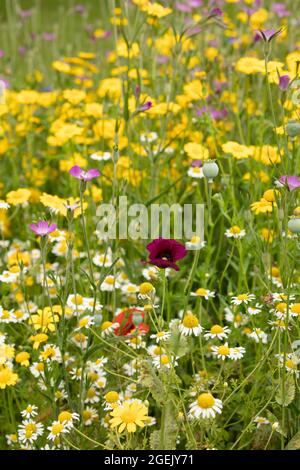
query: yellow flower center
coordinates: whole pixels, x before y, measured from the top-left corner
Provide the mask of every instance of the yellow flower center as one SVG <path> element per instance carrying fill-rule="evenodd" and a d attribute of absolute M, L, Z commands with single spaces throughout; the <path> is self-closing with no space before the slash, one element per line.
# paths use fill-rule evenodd
<path fill-rule="evenodd" d="M 109 328 L 112 324 L 113 323 L 109 321 L 105 321 L 101 326 L 101 330 L 103 331 Z"/>
<path fill-rule="evenodd" d="M 237 299 L 241 301 L 247 300 L 248 299 L 248 295 L 246 294 L 241 294 L 237 296 Z"/>
<path fill-rule="evenodd" d="M 241 231 L 240 227 L 235 225 L 236 226 L 234 226 L 230 228 L 230 232 L 233 234 L 239 234 Z"/>
<path fill-rule="evenodd" d="M 196 290 L 196 294 L 201 296 L 205 296 L 207 294 L 207 290 L 203 288 L 199 288 Z"/>
<path fill-rule="evenodd" d="M 300 314 L 300 303 L 294 303 L 296 304 L 292 305 L 291 310 L 292 313 L 295 313 Z"/>
<path fill-rule="evenodd" d="M 200 408 L 210 408 L 214 405 L 215 401 L 214 397 L 209 393 L 203 393 L 198 396 L 197 401 Z"/>
<path fill-rule="evenodd" d="M 105 283 L 110 284 L 108 285 L 113 285 L 114 283 L 114 278 L 113 276 L 109 276 L 105 279 Z"/>
<path fill-rule="evenodd" d="M 185 315 L 182 322 L 185 327 L 188 328 L 194 328 L 198 326 L 199 324 L 199 322 L 196 316 L 192 314 L 187 314 L 189 315 Z"/>
<path fill-rule="evenodd" d="M 162 355 L 160 359 L 160 363 L 163 365 L 165 365 L 169 364 L 170 360 L 169 362 L 169 359 L 167 355 Z"/>
<path fill-rule="evenodd" d="M 69 422 L 70 421 L 72 420 L 72 415 L 71 413 L 67 411 L 64 411 L 62 412 L 58 415 L 58 421 L 59 419 L 60 423 L 63 423 L 65 421 Z"/>
<path fill-rule="evenodd" d="M 282 313 L 284 313 L 285 312 L 287 308 L 287 304 L 283 302 L 278 304 L 277 305 L 276 307 L 277 311 L 278 311 Z"/>
<path fill-rule="evenodd" d="M 296 369 L 296 365 L 292 359 L 288 359 L 287 361 L 286 359 L 286 367 L 293 369 Z"/>
<path fill-rule="evenodd" d="M 162 351 L 160 347 L 158 346 L 157 346 L 153 349 L 153 353 L 156 355 L 160 355 Z"/>
<path fill-rule="evenodd" d="M 59 435 L 64 428 L 64 425 L 60 423 L 56 423 L 58 424 L 54 424 L 51 429 L 52 434 L 56 436 L 57 435 Z"/>
<path fill-rule="evenodd" d="M 200 242 L 200 237 L 197 236 L 193 236 L 190 241 L 190 243 L 196 244 Z"/>
<path fill-rule="evenodd" d="M 121 415 L 120 417 L 124 423 L 128 424 L 129 423 L 134 423 L 137 417 L 136 412 L 130 409 L 126 409 Z"/>
<path fill-rule="evenodd" d="M 230 351 L 229 347 L 224 345 L 223 345 L 218 348 L 218 352 L 220 355 L 225 356 L 229 355 Z"/>
<path fill-rule="evenodd" d="M 219 325 L 213 325 L 210 330 L 211 333 L 214 334 L 219 334 L 223 332 L 224 330 L 222 329 L 224 328 Z"/>
<path fill-rule="evenodd" d="M 145 295 L 151 292 L 154 288 L 152 284 L 148 282 L 144 282 L 146 283 L 142 283 L 139 287 L 140 293 L 143 295 Z"/>
<path fill-rule="evenodd" d="M 118 392 L 114 391 L 112 391 L 108 392 L 105 396 L 105 400 L 109 403 L 114 403 L 118 401 L 119 397 L 119 396 Z"/>

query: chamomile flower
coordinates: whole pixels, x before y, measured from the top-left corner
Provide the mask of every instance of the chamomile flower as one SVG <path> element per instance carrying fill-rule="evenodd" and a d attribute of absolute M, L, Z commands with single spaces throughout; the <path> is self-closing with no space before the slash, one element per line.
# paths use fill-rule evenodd
<path fill-rule="evenodd" d="M 54 441 L 62 435 L 68 433 L 70 429 L 67 424 L 63 423 L 58 420 L 57 421 L 53 421 L 53 423 L 46 429 L 51 432 L 48 435 L 47 439 Z"/>
<path fill-rule="evenodd" d="M 235 305 L 247 304 L 256 298 L 254 294 L 250 294 L 246 293 L 248 294 L 241 294 L 232 297 L 231 303 Z"/>
<path fill-rule="evenodd" d="M 100 289 L 102 291 L 111 292 L 116 289 L 120 288 L 120 285 L 113 275 L 107 275 L 101 284 Z"/>
<path fill-rule="evenodd" d="M 232 238 L 239 239 L 243 238 L 246 234 L 246 232 L 245 230 L 240 228 L 240 227 L 236 225 L 231 227 L 225 231 L 225 236 L 228 238 Z"/>
<path fill-rule="evenodd" d="M 160 331 L 156 333 L 151 335 L 150 337 L 151 339 L 155 339 L 157 343 L 164 341 L 165 341 L 170 337 L 171 333 L 168 331 Z"/>
<path fill-rule="evenodd" d="M 100 400 L 99 395 L 99 391 L 94 387 L 89 387 L 86 393 L 85 403 L 92 403 L 90 404 L 98 403 Z"/>
<path fill-rule="evenodd" d="M 264 417 L 260 416 L 256 416 L 253 420 L 253 422 L 257 424 L 257 428 L 261 427 L 262 425 L 266 425 L 270 424 L 270 421 Z"/>
<path fill-rule="evenodd" d="M 235 360 L 241 359 L 244 355 L 246 351 L 247 350 L 243 347 L 231 347 L 230 350 L 230 356 L 229 354 L 230 359 Z"/>
<path fill-rule="evenodd" d="M 207 300 L 210 298 L 216 297 L 215 296 L 215 292 L 204 288 L 198 288 L 196 291 L 191 293 L 191 296 L 203 298 L 206 300 Z"/>
<path fill-rule="evenodd" d="M 93 262 L 96 266 L 101 267 L 110 267 L 112 264 L 112 253 L 110 248 L 107 252 L 103 253 L 99 253 L 93 256 Z"/>
<path fill-rule="evenodd" d="M 216 398 L 210 393 L 201 393 L 194 402 L 191 403 L 189 410 L 189 417 L 192 419 L 197 419 L 202 418 L 204 419 L 215 418 L 216 414 L 221 414 L 223 405 L 222 406 L 222 401 Z"/>
<path fill-rule="evenodd" d="M 230 346 L 229 348 L 227 341 L 225 344 L 218 346 L 211 346 L 211 350 L 213 355 L 217 357 L 219 359 L 225 360 L 226 358 L 230 358 L 231 350 Z"/>
<path fill-rule="evenodd" d="M 268 336 L 264 331 L 259 328 L 255 328 L 255 329 L 248 333 L 247 336 L 252 339 L 257 343 L 261 342 L 262 344 L 266 344 L 268 341 Z"/>
<path fill-rule="evenodd" d="M 74 425 L 74 421 L 78 421 L 79 419 L 79 414 L 74 412 L 67 411 L 63 411 L 59 413 L 58 417 L 58 421 L 63 424 L 68 428 L 72 428 Z"/>
<path fill-rule="evenodd" d="M 112 391 L 107 392 L 104 396 L 105 401 L 104 410 L 109 410 L 113 409 L 116 405 L 121 403 L 120 398 L 120 394 L 117 392 L 112 390 Z"/>
<path fill-rule="evenodd" d="M 180 331 L 182 335 L 186 336 L 193 335 L 195 336 L 199 336 L 203 329 L 201 326 L 197 317 L 191 313 L 186 313 L 183 318 L 182 321 L 179 326 L 179 331 Z"/>
<path fill-rule="evenodd" d="M 161 354 L 163 355 L 155 356 L 153 359 L 153 365 L 158 369 L 169 369 L 178 365 L 178 363 L 176 360 L 176 358 L 167 354 Z"/>
<path fill-rule="evenodd" d="M 94 324 L 94 318 L 93 318 L 89 315 L 88 315 L 81 317 L 78 321 L 78 325 L 76 329 L 77 330 L 79 330 L 83 328 L 88 328 Z"/>
<path fill-rule="evenodd" d="M 205 247 L 206 242 L 202 240 L 199 236 L 193 236 L 189 241 L 185 243 L 185 246 L 187 250 L 198 250 Z"/>
<path fill-rule="evenodd" d="M 101 328 L 101 336 L 105 337 L 111 334 L 113 334 L 114 330 L 120 326 L 119 323 L 115 322 L 115 323 L 108 321 L 106 321 L 102 323 Z"/>
<path fill-rule="evenodd" d="M 216 324 L 212 326 L 210 330 L 205 333 L 204 336 L 205 339 L 215 339 L 213 338 L 223 339 L 227 338 L 231 331 L 227 326 L 222 327 L 221 325 Z"/>
<path fill-rule="evenodd" d="M 257 315 L 262 312 L 262 307 L 261 305 L 257 303 L 255 306 L 256 307 L 247 307 L 247 311 L 249 315 L 253 316 Z"/>
<path fill-rule="evenodd" d="M 111 153 L 106 151 L 104 152 L 97 151 L 90 155 L 90 157 L 92 160 L 99 161 L 106 161 L 110 159 L 111 159 Z"/>
<path fill-rule="evenodd" d="M 18 426 L 18 437 L 19 441 L 23 443 L 27 443 L 27 442 L 31 443 L 35 442 L 38 438 L 39 436 L 43 435 L 44 427 L 41 423 L 38 423 L 30 419 L 25 419 L 22 423 L 22 424 Z"/>
<path fill-rule="evenodd" d="M 37 411 L 38 409 L 36 405 L 30 405 L 29 403 L 25 409 L 21 411 L 21 416 L 28 419 L 33 417 L 37 415 Z"/>
<path fill-rule="evenodd" d="M 189 177 L 197 179 L 201 179 L 204 178 L 203 170 L 202 167 L 195 166 L 191 166 L 188 170 L 189 171 L 187 173 Z"/>
<path fill-rule="evenodd" d="M 97 410 L 93 407 L 88 406 L 84 408 L 82 415 L 83 422 L 85 426 L 89 426 L 93 424 L 95 422 L 99 420 L 99 416 Z"/>

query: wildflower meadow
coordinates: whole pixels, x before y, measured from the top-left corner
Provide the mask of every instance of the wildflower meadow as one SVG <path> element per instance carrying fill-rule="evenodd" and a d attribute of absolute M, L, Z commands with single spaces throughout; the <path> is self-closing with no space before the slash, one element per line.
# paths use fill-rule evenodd
<path fill-rule="evenodd" d="M 300 0 L 80 0 L 0 0 L 0 450 L 98 450 L 115 451 L 300 450 L 300 197 Z"/>

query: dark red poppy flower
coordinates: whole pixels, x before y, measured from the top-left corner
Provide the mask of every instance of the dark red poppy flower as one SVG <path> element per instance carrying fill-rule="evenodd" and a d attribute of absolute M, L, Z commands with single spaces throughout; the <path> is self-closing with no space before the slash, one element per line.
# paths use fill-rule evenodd
<path fill-rule="evenodd" d="M 144 319 L 144 311 L 140 309 L 134 307 L 132 308 L 127 308 L 123 310 L 114 318 L 113 322 L 120 324 L 120 326 L 114 330 L 114 333 L 119 336 L 124 336 L 129 335 L 132 331 L 136 329 L 136 326 L 133 321 L 133 314 L 139 314 Z M 141 334 L 145 334 L 149 332 L 149 326 L 143 322 L 138 325 L 138 330 Z"/>
<path fill-rule="evenodd" d="M 147 245 L 147 249 L 149 252 L 149 258 L 148 262 L 160 268 L 173 268 L 178 272 L 179 268 L 175 262 L 185 257 L 187 253 L 185 246 L 175 240 L 171 239 L 158 238 Z"/>

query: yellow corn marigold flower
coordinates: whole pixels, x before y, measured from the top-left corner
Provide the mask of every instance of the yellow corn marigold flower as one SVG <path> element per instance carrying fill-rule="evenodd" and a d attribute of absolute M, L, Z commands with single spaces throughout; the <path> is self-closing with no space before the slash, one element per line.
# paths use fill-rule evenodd
<path fill-rule="evenodd" d="M 59 321 L 59 315 L 51 311 L 50 307 L 45 307 L 43 310 L 39 309 L 36 314 L 31 315 L 30 319 L 29 320 L 29 324 L 32 324 L 35 330 L 42 330 L 42 332 L 47 332 L 48 330 L 52 332 L 56 329 L 55 323 Z"/>
<path fill-rule="evenodd" d="M 32 335 L 29 339 L 31 340 L 29 341 L 33 341 L 33 349 L 38 349 L 40 345 L 48 340 L 48 336 L 47 335 L 43 333 L 40 333 L 36 335 Z"/>
<path fill-rule="evenodd" d="M 28 352 L 24 351 L 18 353 L 15 358 L 16 362 L 23 366 L 28 367 L 29 365 L 30 354 Z"/>
<path fill-rule="evenodd" d="M 14 386 L 17 382 L 18 378 L 18 374 L 14 373 L 12 369 L 9 367 L 3 366 L 5 367 L 0 366 L 0 389 L 4 389 L 9 386 Z"/>
<path fill-rule="evenodd" d="M 121 433 L 126 430 L 130 433 L 136 432 L 138 426 L 142 428 L 146 425 L 143 423 L 148 421 L 148 408 L 144 404 L 137 402 L 132 402 L 130 403 L 126 402 L 119 406 L 115 407 L 113 411 L 109 414 L 112 418 L 110 420 L 110 424 L 112 428 L 118 427 L 118 432 Z"/>

